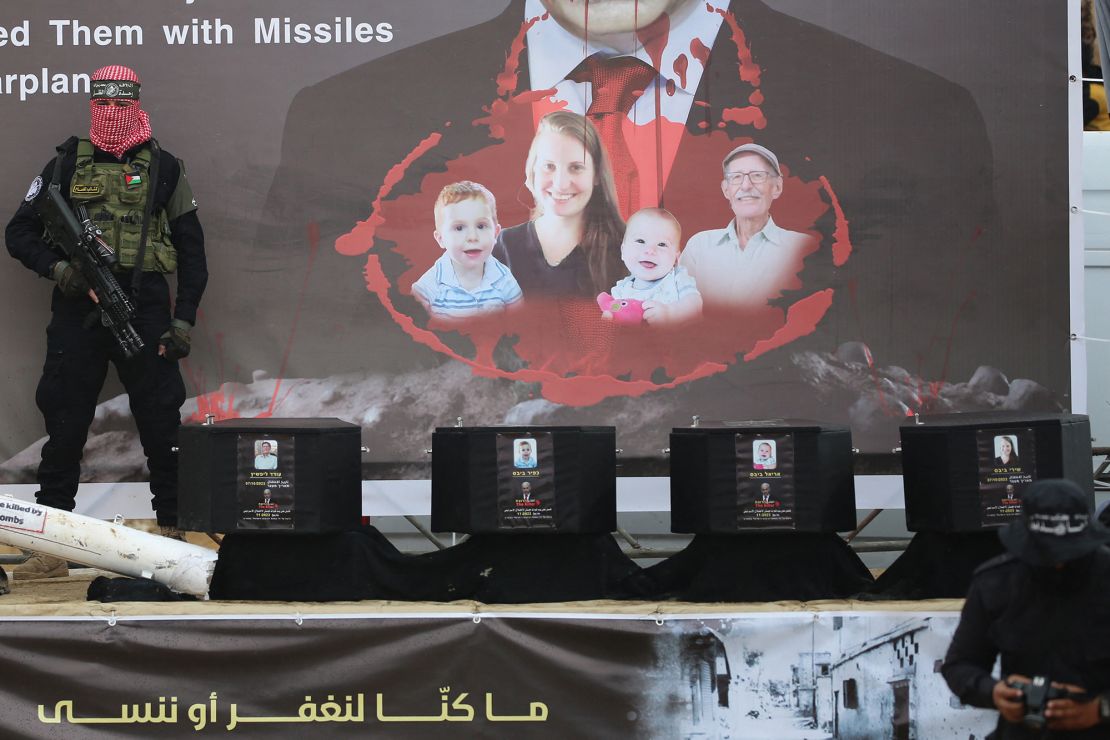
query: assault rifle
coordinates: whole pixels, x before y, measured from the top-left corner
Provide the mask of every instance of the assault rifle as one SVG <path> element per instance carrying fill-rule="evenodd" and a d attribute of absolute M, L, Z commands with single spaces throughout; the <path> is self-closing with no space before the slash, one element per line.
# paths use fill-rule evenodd
<path fill-rule="evenodd" d="M 145 344 L 130 322 L 135 310 L 111 269 L 119 261 L 115 252 L 104 240 L 102 232 L 89 217 L 84 206 L 78 206 L 75 211 L 71 210 L 61 193 L 59 184 L 53 183 L 47 189 L 46 197 L 39 199 L 37 211 L 51 240 L 62 247 L 73 266 L 81 272 L 97 297 L 96 314 L 90 314 L 90 325 L 97 320 L 110 331 L 126 357 L 131 358 L 140 352 Z"/>

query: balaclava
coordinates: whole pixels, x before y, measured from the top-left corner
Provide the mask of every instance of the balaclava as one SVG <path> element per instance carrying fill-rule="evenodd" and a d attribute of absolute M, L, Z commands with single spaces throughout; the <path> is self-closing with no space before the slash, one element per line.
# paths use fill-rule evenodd
<path fill-rule="evenodd" d="M 90 139 L 96 147 L 118 158 L 130 149 L 150 139 L 152 135 L 147 113 L 141 107 L 139 100 L 140 81 L 135 71 L 123 66 L 106 66 L 97 70 L 91 77 L 90 126 Z M 117 100 L 133 101 L 126 107 L 97 104 L 104 100 Z"/>

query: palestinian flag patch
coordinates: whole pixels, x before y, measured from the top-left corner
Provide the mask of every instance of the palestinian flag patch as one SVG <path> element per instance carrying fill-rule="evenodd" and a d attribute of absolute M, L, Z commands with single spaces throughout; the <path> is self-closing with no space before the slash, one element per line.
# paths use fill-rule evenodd
<path fill-rule="evenodd" d="M 130 188 L 131 187 L 136 187 L 142 184 L 141 174 L 136 173 L 132 174 L 128 173 L 130 174 L 125 174 L 125 185 Z"/>

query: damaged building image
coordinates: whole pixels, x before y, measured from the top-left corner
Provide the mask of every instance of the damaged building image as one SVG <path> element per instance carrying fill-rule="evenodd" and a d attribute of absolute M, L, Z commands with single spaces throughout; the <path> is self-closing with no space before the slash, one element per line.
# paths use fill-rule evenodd
<path fill-rule="evenodd" d="M 643 714 L 663 721 L 675 738 L 801 740 L 846 739 L 922 740 L 926 738 L 983 739 L 994 726 L 995 713 L 962 706 L 952 695 L 938 670 L 957 622 L 957 614 L 911 615 L 896 612 L 863 616 L 828 614 L 754 614 L 725 619 L 675 621 L 667 625 L 668 634 L 656 643 L 656 669 L 649 674 Z"/>

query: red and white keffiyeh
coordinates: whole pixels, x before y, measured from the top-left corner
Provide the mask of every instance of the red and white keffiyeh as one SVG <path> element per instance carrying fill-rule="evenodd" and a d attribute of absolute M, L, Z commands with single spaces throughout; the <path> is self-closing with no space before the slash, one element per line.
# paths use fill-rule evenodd
<path fill-rule="evenodd" d="M 152 134 L 147 113 L 142 109 L 138 98 L 139 78 L 129 67 L 114 65 L 100 68 L 91 76 L 93 97 L 90 103 L 90 139 L 97 148 L 110 153 L 117 158 L 130 149 L 150 139 Z M 124 106 L 99 104 L 103 100 L 130 100 L 130 105 Z M 133 91 L 133 95 L 118 95 L 117 90 L 121 86 Z M 96 82 L 110 82 L 105 86 Z M 125 85 L 111 85 L 113 81 Z"/>

